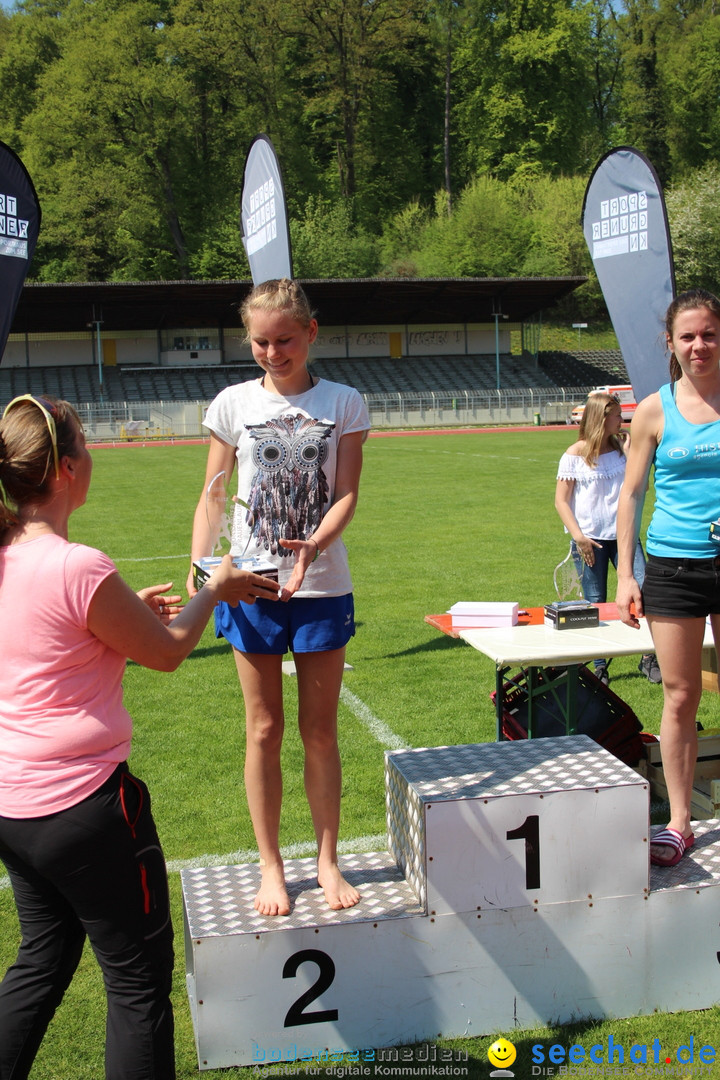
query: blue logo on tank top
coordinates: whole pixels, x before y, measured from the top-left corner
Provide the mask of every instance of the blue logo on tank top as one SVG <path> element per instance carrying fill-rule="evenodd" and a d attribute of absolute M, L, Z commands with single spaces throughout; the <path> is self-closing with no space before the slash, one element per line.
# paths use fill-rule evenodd
<path fill-rule="evenodd" d="M 687 457 L 690 451 L 685 447 L 676 447 L 668 450 L 667 455 L 670 458 L 682 458 Z"/>

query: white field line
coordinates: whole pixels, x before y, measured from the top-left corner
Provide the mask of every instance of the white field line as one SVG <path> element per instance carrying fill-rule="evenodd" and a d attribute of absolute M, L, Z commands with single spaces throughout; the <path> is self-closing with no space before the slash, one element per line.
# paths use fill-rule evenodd
<path fill-rule="evenodd" d="M 119 557 L 113 558 L 113 562 L 117 564 L 124 563 L 141 563 L 153 561 L 166 561 L 189 560 L 190 556 L 189 553 L 182 555 L 158 555 L 151 557 Z"/>
<path fill-rule="evenodd" d="M 387 725 L 373 714 L 363 701 L 342 685 L 340 699 L 366 727 L 384 749 L 400 750 L 409 748 Z M 259 853 L 255 850 L 239 850 L 231 853 L 218 855 L 203 855 L 184 860 L 168 860 L 167 869 L 169 873 L 178 873 L 184 869 L 252 863 L 259 861 Z M 348 853 L 371 852 L 385 849 L 387 841 L 385 834 L 376 834 L 340 841 L 338 845 L 339 854 Z M 313 842 L 304 842 L 286 846 L 281 851 L 285 859 L 309 857 L 315 853 L 317 845 Z M 0 889 L 7 889 L 10 883 L 8 876 L 0 877 Z"/>
<path fill-rule="evenodd" d="M 166 865 L 168 873 L 179 873 L 183 870 L 217 866 L 242 865 L 259 861 L 259 854 L 257 850 L 238 850 L 230 853 L 215 855 L 202 855 L 187 859 L 178 859 L 168 860 Z M 385 851 L 387 846 L 387 838 L 385 834 L 374 834 L 346 840 L 338 842 L 338 854 Z M 309 857 L 316 853 L 318 847 L 313 840 L 284 846 L 281 850 L 284 860 Z M 2 876 L 0 880 L 0 890 L 6 889 L 11 885 L 8 876 Z"/>
<path fill-rule="evenodd" d="M 367 728 L 384 749 L 393 750 L 400 750 L 409 749 L 408 744 L 402 740 L 381 720 L 374 715 L 363 701 L 354 694 L 343 684 L 340 693 L 340 699 L 346 706 Z"/>
<path fill-rule="evenodd" d="M 178 873 L 183 870 L 214 866 L 241 865 L 260 861 L 258 850 L 239 850 L 228 854 L 216 855 L 203 855 L 184 860 L 168 860 L 167 869 L 169 873 Z M 387 841 L 385 834 L 376 834 L 338 842 L 338 854 L 373 852 L 386 849 Z M 284 846 L 281 850 L 284 860 L 310 857 L 317 853 L 317 845 L 313 840 Z"/>

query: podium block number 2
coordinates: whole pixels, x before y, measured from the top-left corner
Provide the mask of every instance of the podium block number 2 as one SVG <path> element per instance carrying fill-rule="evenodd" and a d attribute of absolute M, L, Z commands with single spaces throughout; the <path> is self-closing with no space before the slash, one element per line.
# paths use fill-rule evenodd
<path fill-rule="evenodd" d="M 287 1012 L 283 1027 L 290 1027 L 335 1021 L 339 1018 L 337 1009 L 305 1012 L 306 1007 L 323 994 L 333 983 L 335 976 L 335 966 L 331 956 L 319 950 L 305 949 L 290 956 L 283 967 L 283 978 L 296 978 L 299 969 L 303 964 L 310 963 L 317 965 L 319 972 L 316 982 L 297 999 Z"/>
<path fill-rule="evenodd" d="M 539 815 L 528 815 L 521 826 L 506 833 L 506 840 L 525 839 L 525 886 L 528 891 L 539 889 L 541 884 L 540 877 L 539 819 Z"/>

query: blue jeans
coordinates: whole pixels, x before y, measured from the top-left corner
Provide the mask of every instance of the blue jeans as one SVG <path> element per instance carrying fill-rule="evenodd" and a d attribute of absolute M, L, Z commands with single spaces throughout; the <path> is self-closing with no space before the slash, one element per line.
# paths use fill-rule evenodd
<path fill-rule="evenodd" d="M 586 600 L 594 604 L 605 603 L 607 599 L 608 572 L 610 564 L 617 570 L 618 554 L 617 539 L 594 541 L 601 546 L 594 548 L 594 566 L 589 566 L 584 563 L 574 541 L 571 542 L 571 551 L 577 572 L 581 582 L 583 595 Z M 633 573 L 641 588 L 645 575 L 645 558 L 641 543 L 638 540 L 633 563 Z M 594 661 L 595 669 L 606 665 L 606 659 L 599 658 Z"/>

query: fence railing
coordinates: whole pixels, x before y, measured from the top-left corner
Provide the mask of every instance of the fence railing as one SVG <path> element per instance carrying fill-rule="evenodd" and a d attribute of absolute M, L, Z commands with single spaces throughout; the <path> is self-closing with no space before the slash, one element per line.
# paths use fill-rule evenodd
<path fill-rule="evenodd" d="M 572 408 L 585 400 L 591 387 L 556 388 L 541 387 L 501 390 L 430 391 L 363 395 L 369 411 L 372 426 L 378 428 L 474 426 L 520 423 L 545 425 L 569 422 Z M 197 401 L 167 401 L 86 403 L 77 406 L 89 441 L 132 441 L 174 438 L 195 438 L 208 435 L 202 423 L 209 400 Z"/>

